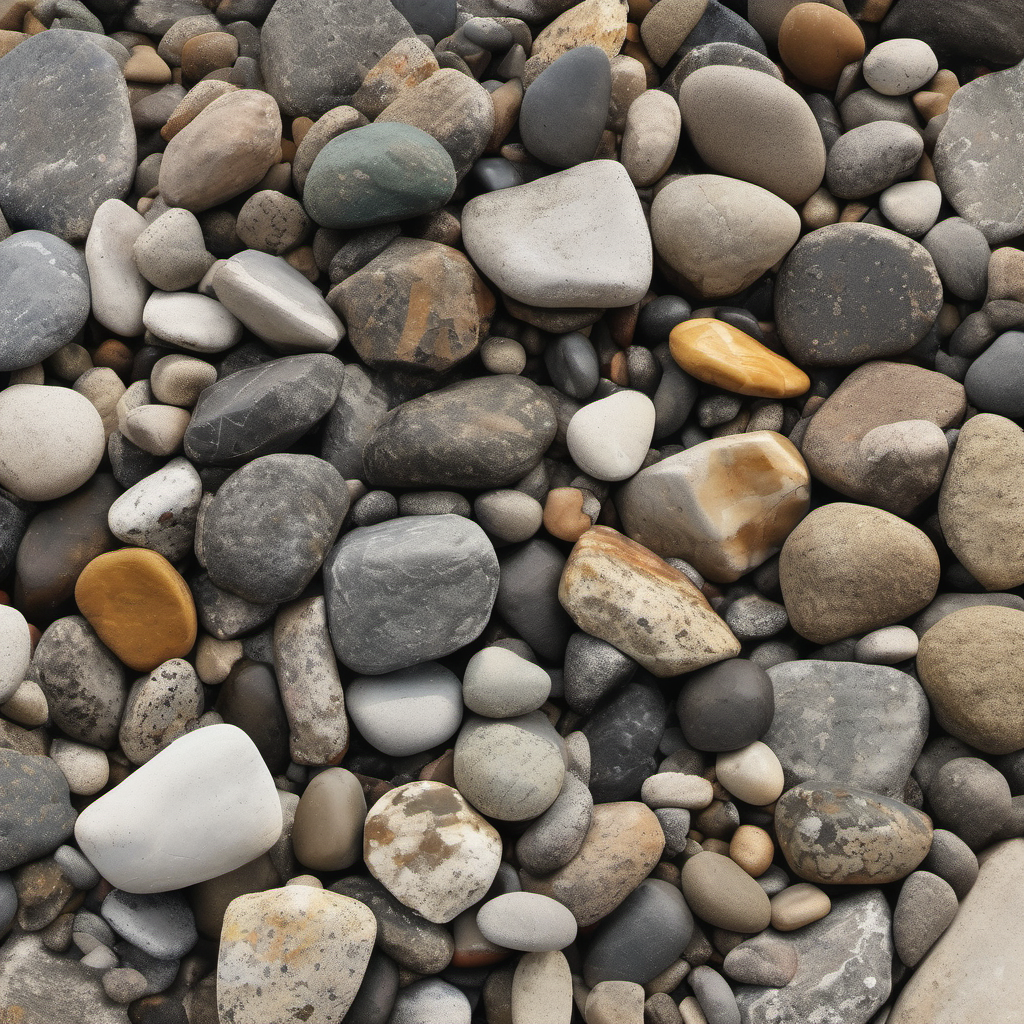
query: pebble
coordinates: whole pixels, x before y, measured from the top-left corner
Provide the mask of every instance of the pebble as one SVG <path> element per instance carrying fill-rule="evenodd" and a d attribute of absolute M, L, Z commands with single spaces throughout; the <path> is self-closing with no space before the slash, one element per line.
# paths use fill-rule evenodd
<path fill-rule="evenodd" d="M 495 646 L 483 649 L 472 656 L 467 664 L 462 682 L 461 698 L 467 708 L 479 715 L 498 719 L 513 718 L 539 709 L 549 696 L 551 689 L 551 678 L 544 669 L 511 651 Z"/>
<path fill-rule="evenodd" d="M 728 857 L 718 853 L 703 851 L 686 860 L 682 866 L 681 887 L 687 904 L 697 917 L 714 927 L 742 933 L 756 933 L 766 928 L 772 915 L 768 895 L 741 867 Z"/>
<path fill-rule="evenodd" d="M 54 851 L 71 835 L 75 822 L 75 813 L 70 804 L 68 784 L 58 766 L 46 758 L 23 754 L 11 749 L 0 749 L 0 774 L 7 797 L 4 802 L 2 821 L 4 841 L 0 856 L 0 870 L 7 871 Z"/>
<path fill-rule="evenodd" d="M 750 661 L 740 658 L 733 658 L 690 675 L 677 700 L 676 710 L 686 742 L 696 749 L 714 752 L 740 749 L 761 738 L 772 724 L 775 707 L 772 681 L 765 671 Z"/>
<path fill-rule="evenodd" d="M 649 448 L 655 425 L 656 411 L 650 398 L 638 391 L 625 389 L 589 403 L 572 416 L 566 429 L 565 442 L 573 461 L 584 472 L 599 480 L 620 481 L 633 476 L 641 466 Z"/>
<path fill-rule="evenodd" d="M 14 695 L 24 680 L 29 667 L 32 653 L 32 639 L 28 623 L 22 613 L 15 608 L 5 605 L 0 605 L 0 702 L 6 702 Z"/>
<path fill-rule="evenodd" d="M 929 871 L 920 870 L 914 872 L 905 879 L 893 915 L 893 935 L 895 949 L 901 961 L 909 967 L 915 967 L 955 918 L 959 905 L 956 894 L 947 881 Z"/>
<path fill-rule="evenodd" d="M 955 295 L 965 299 L 979 300 L 984 297 L 991 252 L 985 236 L 975 225 L 960 217 L 949 217 L 940 221 L 920 240 L 931 255 L 944 285 Z"/>
<path fill-rule="evenodd" d="M 542 875 L 563 867 L 579 853 L 591 823 L 594 805 L 594 798 L 588 786 L 574 775 L 571 769 L 565 773 L 559 794 L 548 808 L 532 822 L 516 842 L 516 854 L 521 867 L 535 875 Z"/>
<path fill-rule="evenodd" d="M 984 412 L 1018 419 L 1024 411 L 1019 398 L 1019 383 L 1016 378 L 1021 353 L 1024 349 L 1024 333 L 1017 331 L 1008 331 L 998 336 L 970 366 L 964 379 L 965 390 L 972 405 Z"/>
<path fill-rule="evenodd" d="M 55 738 L 51 743 L 49 755 L 61 770 L 67 781 L 70 791 L 77 795 L 91 796 L 105 788 L 109 780 L 110 766 L 106 753 L 98 748 L 78 743 L 74 741 Z"/>
<path fill-rule="evenodd" d="M 388 1019 L 391 1024 L 431 1024 L 435 1021 L 443 1020 L 452 1024 L 470 1024 L 472 1013 L 470 1002 L 464 992 L 457 987 L 441 979 L 422 979 L 399 991 L 392 1013 Z"/>
<path fill-rule="evenodd" d="M 644 1019 L 644 988 L 635 982 L 615 980 L 599 982 L 587 995 L 584 1010 L 584 1020 L 590 1024 L 635 1024 Z"/>
<path fill-rule="evenodd" d="M 934 226 L 940 213 L 942 200 L 941 190 L 935 182 L 925 180 L 899 182 L 886 188 L 879 197 L 879 209 L 895 229 L 914 238 L 920 238 Z"/>
<path fill-rule="evenodd" d="M 783 768 L 774 750 L 764 742 L 757 740 L 743 748 L 718 754 L 716 760 L 716 775 L 719 783 L 738 799 L 755 806 L 764 806 L 770 804 L 780 796 L 785 788 Z"/>
<path fill-rule="evenodd" d="M 184 896 L 180 893 L 136 894 L 115 889 L 104 898 L 101 908 L 102 917 L 116 933 L 152 957 L 162 960 L 178 959 L 193 948 L 198 939 L 193 915 Z"/>
<path fill-rule="evenodd" d="M 722 969 L 726 976 L 741 984 L 768 987 L 783 987 L 791 981 L 796 973 L 799 961 L 798 955 L 791 944 L 781 941 L 767 932 L 762 933 L 735 946 L 724 958 Z"/>
<path fill-rule="evenodd" d="M 214 262 L 214 258 L 207 252 L 201 226 L 196 216 L 187 209 L 175 208 L 167 210 L 150 223 L 134 239 L 132 250 L 136 266 L 144 278 L 156 288 L 169 292 L 176 292 L 197 284 L 203 278 Z"/>
<path fill-rule="evenodd" d="M 826 181 L 830 192 L 839 199 L 859 199 L 887 189 L 897 181 L 907 177 L 917 165 L 923 153 L 923 139 L 915 128 L 895 121 L 875 120 L 849 130 L 839 137 L 829 151 L 826 166 Z"/>
<path fill-rule="evenodd" d="M 574 941 L 577 933 L 576 920 L 568 909 L 554 899 L 536 893 L 514 892 L 496 896 L 482 904 L 476 914 L 477 926 L 488 940 L 502 947 L 529 952 L 544 952 L 563 949 Z"/>
<path fill-rule="evenodd" d="M 774 6 L 780 11 L 789 8 L 778 27 L 777 43 L 781 59 L 799 80 L 812 87 L 826 91 L 833 91 L 839 83 L 842 71 L 848 65 L 860 61 L 865 51 L 865 40 L 859 25 L 841 10 L 826 4 L 811 6 L 800 2 L 791 6 L 787 3 Z"/>
<path fill-rule="evenodd" d="M 217 354 L 233 347 L 242 339 L 242 324 L 223 304 L 209 296 L 187 292 L 166 292 L 156 291 L 149 296 L 143 309 L 142 317 L 145 328 L 162 341 L 201 355 Z"/>
<path fill-rule="evenodd" d="M 831 901 L 826 893 L 817 887 L 806 883 L 798 883 L 788 887 L 772 897 L 770 901 L 772 910 L 771 925 L 776 931 L 785 932 L 794 931 L 825 917 L 831 911 Z"/>

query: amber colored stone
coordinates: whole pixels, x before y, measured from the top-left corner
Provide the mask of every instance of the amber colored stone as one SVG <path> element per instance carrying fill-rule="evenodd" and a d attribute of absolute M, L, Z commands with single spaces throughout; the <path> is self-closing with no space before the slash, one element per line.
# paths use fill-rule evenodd
<path fill-rule="evenodd" d="M 212 72 L 231 67 L 238 56 L 239 50 L 238 40 L 228 32 L 214 31 L 195 36 L 185 41 L 181 51 L 181 65 L 184 78 L 197 81 Z"/>
<path fill-rule="evenodd" d="M 197 631 L 196 611 L 192 596 L 186 583 L 166 558 L 154 551 L 142 548 L 121 548 L 98 556 L 86 565 L 79 577 L 75 589 L 75 598 L 81 612 L 106 646 L 127 666 L 137 671 L 148 672 L 167 660 L 186 656 L 194 645 Z"/>
<path fill-rule="evenodd" d="M 13 30 L 0 29 L 0 57 L 5 55 L 21 42 L 27 38 L 27 35 L 21 31 Z"/>
<path fill-rule="evenodd" d="M 131 48 L 131 55 L 125 65 L 123 73 L 127 81 L 131 82 L 151 84 L 165 84 L 170 82 L 172 78 L 171 69 L 152 46 L 138 45 Z"/>
<path fill-rule="evenodd" d="M 722 321 L 710 318 L 697 318 L 683 322 L 672 329 L 669 338 L 671 354 L 681 368 L 701 381 L 743 395 L 778 399 L 795 397 L 805 393 L 810 387 L 809 377 L 798 367 L 740 330 Z"/>
<path fill-rule="evenodd" d="M 771 864 L 775 853 L 774 844 L 769 833 L 760 827 L 749 825 L 740 825 L 733 834 L 729 843 L 729 856 L 749 874 L 756 878 L 763 874 Z"/>
<path fill-rule="evenodd" d="M 585 496 L 579 488 L 571 487 L 562 487 L 549 490 L 544 506 L 543 521 L 546 531 L 559 539 L 575 543 L 593 524 L 590 517 L 583 512 L 583 504 Z"/>
<path fill-rule="evenodd" d="M 835 90 L 844 67 L 863 58 L 865 47 L 864 37 L 856 22 L 841 11 L 822 3 L 801 3 L 790 10 L 780 26 L 778 40 L 779 53 L 784 63 L 801 82 L 814 88 Z"/>
<path fill-rule="evenodd" d="M 916 110 L 923 120 L 927 121 L 946 112 L 949 102 L 949 97 L 939 92 L 929 91 L 919 91 L 911 97 Z"/>
<path fill-rule="evenodd" d="M 306 134 L 313 126 L 314 121 L 306 116 L 298 116 L 292 122 L 291 131 L 293 140 L 297 148 L 300 145 Z"/>

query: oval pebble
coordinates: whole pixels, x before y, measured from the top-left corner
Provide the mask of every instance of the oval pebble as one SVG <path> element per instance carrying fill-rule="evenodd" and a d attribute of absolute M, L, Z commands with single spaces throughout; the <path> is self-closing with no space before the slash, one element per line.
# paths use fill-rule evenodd
<path fill-rule="evenodd" d="M 494 897 L 483 904 L 476 913 L 476 922 L 482 934 L 490 941 L 505 948 L 533 952 L 542 952 L 563 949 L 575 940 L 577 929 L 576 921 L 571 912 L 559 902 L 544 895 L 525 892 L 513 892 Z"/>

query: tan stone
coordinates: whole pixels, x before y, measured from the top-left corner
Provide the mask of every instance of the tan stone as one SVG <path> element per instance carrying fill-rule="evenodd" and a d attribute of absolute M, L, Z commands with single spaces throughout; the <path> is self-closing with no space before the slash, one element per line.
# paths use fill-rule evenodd
<path fill-rule="evenodd" d="M 658 862 L 664 848 L 664 835 L 657 817 L 651 809 L 639 802 L 627 801 L 595 805 L 589 829 L 576 856 L 564 866 L 547 875 L 535 876 L 521 868 L 520 877 L 524 890 L 550 896 L 571 909 L 581 929 L 594 924 L 617 907 L 647 876 Z"/>
<path fill-rule="evenodd" d="M 564 569 L 557 594 L 562 605 L 581 629 L 614 645 L 658 677 L 669 677 L 700 668 L 739 654 L 740 643 L 688 577 L 639 544 L 606 527 L 598 526 L 586 532 L 574 547 Z"/>
<path fill-rule="evenodd" d="M 301 796 L 295 816 L 292 839 L 295 855 L 300 864 L 317 871 L 339 871 L 349 868 L 360 859 L 363 829 L 367 808 L 361 785 L 354 773 L 342 768 L 329 768 L 314 777 Z"/>
<path fill-rule="evenodd" d="M 310 169 L 314 161 L 324 147 L 335 138 L 352 129 L 364 126 L 369 123 L 364 115 L 352 106 L 342 105 L 325 112 L 302 136 L 301 141 L 296 143 L 297 147 L 292 163 L 292 182 L 297 192 L 301 195 Z"/>
<path fill-rule="evenodd" d="M 187 656 L 196 640 L 197 622 L 195 606 L 188 586 L 167 559 L 154 551 L 141 548 L 124 548 L 99 555 L 84 567 L 75 586 L 75 598 L 81 612 L 106 646 L 129 667 L 147 673 L 169 659 Z"/>
<path fill-rule="evenodd" d="M 431 49 L 419 38 L 412 36 L 398 41 L 367 73 L 352 100 L 352 106 L 368 118 L 373 119 L 404 91 L 417 85 L 440 69 L 437 60 Z"/>
<path fill-rule="evenodd" d="M 733 834 L 729 842 L 729 856 L 745 871 L 754 878 L 760 877 L 772 863 L 775 850 L 770 834 L 763 829 L 752 825 L 740 825 Z"/>
<path fill-rule="evenodd" d="M 731 794 L 741 801 L 756 806 L 764 806 L 770 804 L 780 796 L 784 788 L 784 772 L 776 754 L 763 741 L 756 741 L 747 747 L 719 754 L 716 761 L 716 773 L 718 782 Z"/>
<path fill-rule="evenodd" d="M 124 78 L 130 82 L 153 84 L 162 84 L 169 83 L 172 79 L 171 69 L 157 53 L 155 47 L 143 45 L 138 45 L 131 48 L 131 54 L 123 70 Z"/>
<path fill-rule="evenodd" d="M 621 148 L 621 160 L 634 184 L 638 187 L 652 186 L 666 173 L 677 151 L 681 133 L 681 118 L 678 105 L 672 97 L 658 89 L 649 89 L 633 102 L 626 113 Z"/>
<path fill-rule="evenodd" d="M 757 882 L 729 857 L 718 853 L 704 851 L 690 858 L 683 864 L 680 884 L 688 905 L 695 914 L 712 926 L 746 934 L 762 931 L 769 923 L 771 914 L 769 898 Z"/>
<path fill-rule="evenodd" d="M 197 81 L 214 71 L 232 66 L 239 55 L 239 41 L 230 32 L 205 32 L 192 37 L 183 44 L 181 51 L 181 67 L 183 75 L 186 79 Z"/>
<path fill-rule="evenodd" d="M 550 489 L 545 500 L 543 522 L 545 529 L 553 536 L 574 544 L 593 524 L 591 518 L 583 512 L 585 495 L 579 488 L 571 487 Z"/>
<path fill-rule="evenodd" d="M 798 451 L 786 437 L 771 431 L 755 431 L 706 441 L 640 471 L 620 492 L 615 502 L 627 535 L 664 558 L 677 557 L 692 563 L 702 575 L 717 582 L 733 582 L 777 552 L 806 513 L 810 498 L 810 475 Z"/>
<path fill-rule="evenodd" d="M 711 318 L 695 318 L 679 324 L 670 332 L 669 343 L 673 358 L 682 369 L 703 382 L 743 395 L 780 399 L 795 397 L 805 393 L 810 386 L 810 378 L 790 361 L 775 353 L 746 333 L 724 322 Z"/>
<path fill-rule="evenodd" d="M 560 951 L 525 953 L 520 957 L 512 979 L 509 1024 L 571 1024 L 573 1009 L 573 982 L 569 965 L 564 954 Z"/>
<path fill-rule="evenodd" d="M 702 17 L 707 6 L 707 0 L 659 0 L 644 18 L 640 25 L 640 36 L 651 59 L 660 67 L 665 66 Z"/>
<path fill-rule="evenodd" d="M 28 38 L 27 34 L 16 30 L 0 29 L 0 57 L 4 56 L 8 53 L 21 42 Z"/>
<path fill-rule="evenodd" d="M 865 51 L 865 41 L 858 23 L 842 12 L 822 3 L 800 3 L 787 13 L 779 29 L 778 46 L 781 58 L 793 74 L 806 85 L 823 90 L 835 90 L 844 67 L 861 59 Z"/>
<path fill-rule="evenodd" d="M 221 96 L 238 91 L 238 87 L 230 83 L 212 79 L 197 83 L 183 98 L 160 131 L 161 136 L 168 142 L 199 114 L 207 106 Z"/>
<path fill-rule="evenodd" d="M 522 83 L 518 78 L 503 83 L 490 95 L 494 108 L 494 128 L 486 148 L 486 152 L 497 153 L 506 138 L 515 126 L 520 112 L 524 91 Z"/>
<path fill-rule="evenodd" d="M 824 917 L 831 911 L 831 901 L 827 894 L 817 887 L 808 883 L 798 883 L 788 887 L 771 898 L 771 926 L 777 931 L 793 931 Z"/>
<path fill-rule="evenodd" d="M 1000 299 L 1009 299 L 1019 302 L 1024 302 L 1024 253 L 1021 249 L 1009 246 L 1003 246 L 993 250 L 988 265 L 988 286 L 985 303 Z"/>
<path fill-rule="evenodd" d="M 616 980 L 608 980 L 600 982 L 591 989 L 585 1002 L 584 1017 L 586 1024 L 640 1024 L 644 1019 L 644 1009 L 645 995 L 643 986 L 635 982 Z"/>
<path fill-rule="evenodd" d="M 231 902 L 239 896 L 262 891 L 280 886 L 282 880 L 269 854 L 265 853 L 234 870 L 196 884 L 188 890 L 189 899 L 195 918 L 197 927 L 202 935 L 215 941 L 219 940 L 226 911 Z"/>
<path fill-rule="evenodd" d="M 619 53 L 625 40 L 628 11 L 626 0 L 582 0 L 554 19 L 535 37 L 524 77 L 524 86 L 528 86 L 537 75 L 561 55 L 578 46 L 597 45 L 611 58 Z"/>

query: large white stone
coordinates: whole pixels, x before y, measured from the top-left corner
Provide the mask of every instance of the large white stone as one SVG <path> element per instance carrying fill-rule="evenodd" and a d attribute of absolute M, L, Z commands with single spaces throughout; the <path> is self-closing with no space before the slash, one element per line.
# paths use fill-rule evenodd
<path fill-rule="evenodd" d="M 133 253 L 133 243 L 148 225 L 143 216 L 119 199 L 108 199 L 96 210 L 85 246 L 85 256 L 88 269 L 93 315 L 100 324 L 116 334 L 127 337 L 143 334 L 143 309 L 151 289 L 150 285 L 137 269 Z"/>
<path fill-rule="evenodd" d="M 28 624 L 23 614 L 15 608 L 5 605 L 0 605 L 0 703 L 7 701 L 15 692 L 24 680 L 31 659 L 31 639 Z"/>
<path fill-rule="evenodd" d="M 472 199 L 463 207 L 462 226 L 464 247 L 479 270 L 512 299 L 539 307 L 620 307 L 640 301 L 651 283 L 653 260 L 651 238 L 637 193 L 623 165 L 613 160 L 593 160 L 520 186 L 489 192 Z"/>
<path fill-rule="evenodd" d="M 572 416 L 566 431 L 566 443 L 573 460 L 580 469 L 599 480 L 618 481 L 627 479 L 639 470 L 648 452 L 655 426 L 656 412 L 653 401 L 641 392 L 626 389 L 585 405 Z"/>
<path fill-rule="evenodd" d="M 84 854 L 113 886 L 133 893 L 150 893 L 182 888 L 234 870 L 272 848 L 283 828 L 281 807 L 274 781 L 253 741 L 240 728 L 224 724 L 205 727 L 179 738 L 86 808 L 76 822 L 75 837 Z"/>

